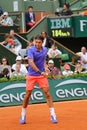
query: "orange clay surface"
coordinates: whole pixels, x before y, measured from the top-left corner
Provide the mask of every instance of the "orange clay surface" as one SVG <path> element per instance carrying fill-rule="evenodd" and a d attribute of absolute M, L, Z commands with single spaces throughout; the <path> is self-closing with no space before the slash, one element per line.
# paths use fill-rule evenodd
<path fill-rule="evenodd" d="M 50 119 L 49 110 L 47 106 L 47 104 L 33 104 L 28 106 L 27 111 L 27 119 L 26 124 L 22 125 L 20 125 L 19 120 L 22 106 L 8 107 L 1 107 L 0 110 L 0 130 L 87 130 L 87 100 L 79 100 L 75 101 L 71 101 L 59 102 L 54 103 L 54 105 L 59 122 L 58 124 L 54 124 L 50 122 Z"/>

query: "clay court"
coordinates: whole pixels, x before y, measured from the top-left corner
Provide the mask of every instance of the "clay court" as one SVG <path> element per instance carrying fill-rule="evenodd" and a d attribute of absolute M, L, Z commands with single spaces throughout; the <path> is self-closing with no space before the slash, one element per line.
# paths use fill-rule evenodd
<path fill-rule="evenodd" d="M 87 130 L 87 100 L 79 100 L 75 101 L 69 101 L 59 102 L 55 102 L 54 105 L 59 122 L 58 124 L 54 124 L 50 122 L 49 116 L 49 110 L 47 106 L 47 104 L 33 104 L 28 106 L 27 111 L 27 120 L 26 124 L 22 125 L 19 124 L 19 119 L 21 111 L 21 107 L 23 106 L 6 107 L 1 107 L 0 110 L 0 130 Z"/>

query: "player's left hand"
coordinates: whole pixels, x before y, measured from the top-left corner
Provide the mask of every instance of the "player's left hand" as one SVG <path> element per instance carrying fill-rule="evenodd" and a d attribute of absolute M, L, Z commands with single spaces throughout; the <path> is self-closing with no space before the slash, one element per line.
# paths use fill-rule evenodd
<path fill-rule="evenodd" d="M 48 73 L 46 72 L 41 72 L 41 75 L 46 76 L 48 76 Z"/>

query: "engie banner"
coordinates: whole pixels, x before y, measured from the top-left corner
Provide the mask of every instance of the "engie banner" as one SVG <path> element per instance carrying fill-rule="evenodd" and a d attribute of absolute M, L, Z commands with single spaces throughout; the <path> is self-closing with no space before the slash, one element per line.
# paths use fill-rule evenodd
<path fill-rule="evenodd" d="M 81 78 L 74 79 L 70 78 L 68 79 L 52 80 L 49 79 L 50 88 L 51 96 L 52 94 L 53 101 L 59 101 L 70 100 L 83 99 L 87 99 L 87 77 L 79 77 Z M 16 81 L 14 82 L 10 82 L 0 83 L 0 106 L 11 106 L 18 105 L 22 104 L 22 103 L 25 93 L 26 87 L 25 89 L 26 84 L 25 81 L 19 81 L 21 82 Z M 31 96 L 30 101 L 31 105 L 33 103 L 39 103 L 46 102 L 43 92 L 39 89 L 38 85 L 35 85 L 35 87 L 33 91 Z"/>

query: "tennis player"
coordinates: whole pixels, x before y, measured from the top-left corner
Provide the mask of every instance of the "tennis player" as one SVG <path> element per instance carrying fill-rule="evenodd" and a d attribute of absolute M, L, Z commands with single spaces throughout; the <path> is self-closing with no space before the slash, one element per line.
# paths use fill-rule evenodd
<path fill-rule="evenodd" d="M 42 46 L 43 40 L 42 36 L 38 35 L 37 37 L 36 35 L 35 42 L 35 46 L 30 47 L 28 50 L 28 59 L 29 63 L 28 74 L 26 77 L 26 94 L 23 101 L 23 105 L 21 114 L 20 123 L 21 124 L 25 124 L 26 122 L 26 110 L 29 100 L 30 97 L 33 89 L 34 89 L 35 84 L 38 83 L 39 86 L 43 91 L 46 98 L 47 102 L 50 112 L 50 119 L 53 123 L 57 123 L 58 122 L 56 116 L 55 111 L 53 105 L 52 99 L 49 91 L 49 86 L 48 81 L 46 75 L 46 73 L 44 67 L 47 54 L 47 48 Z"/>

